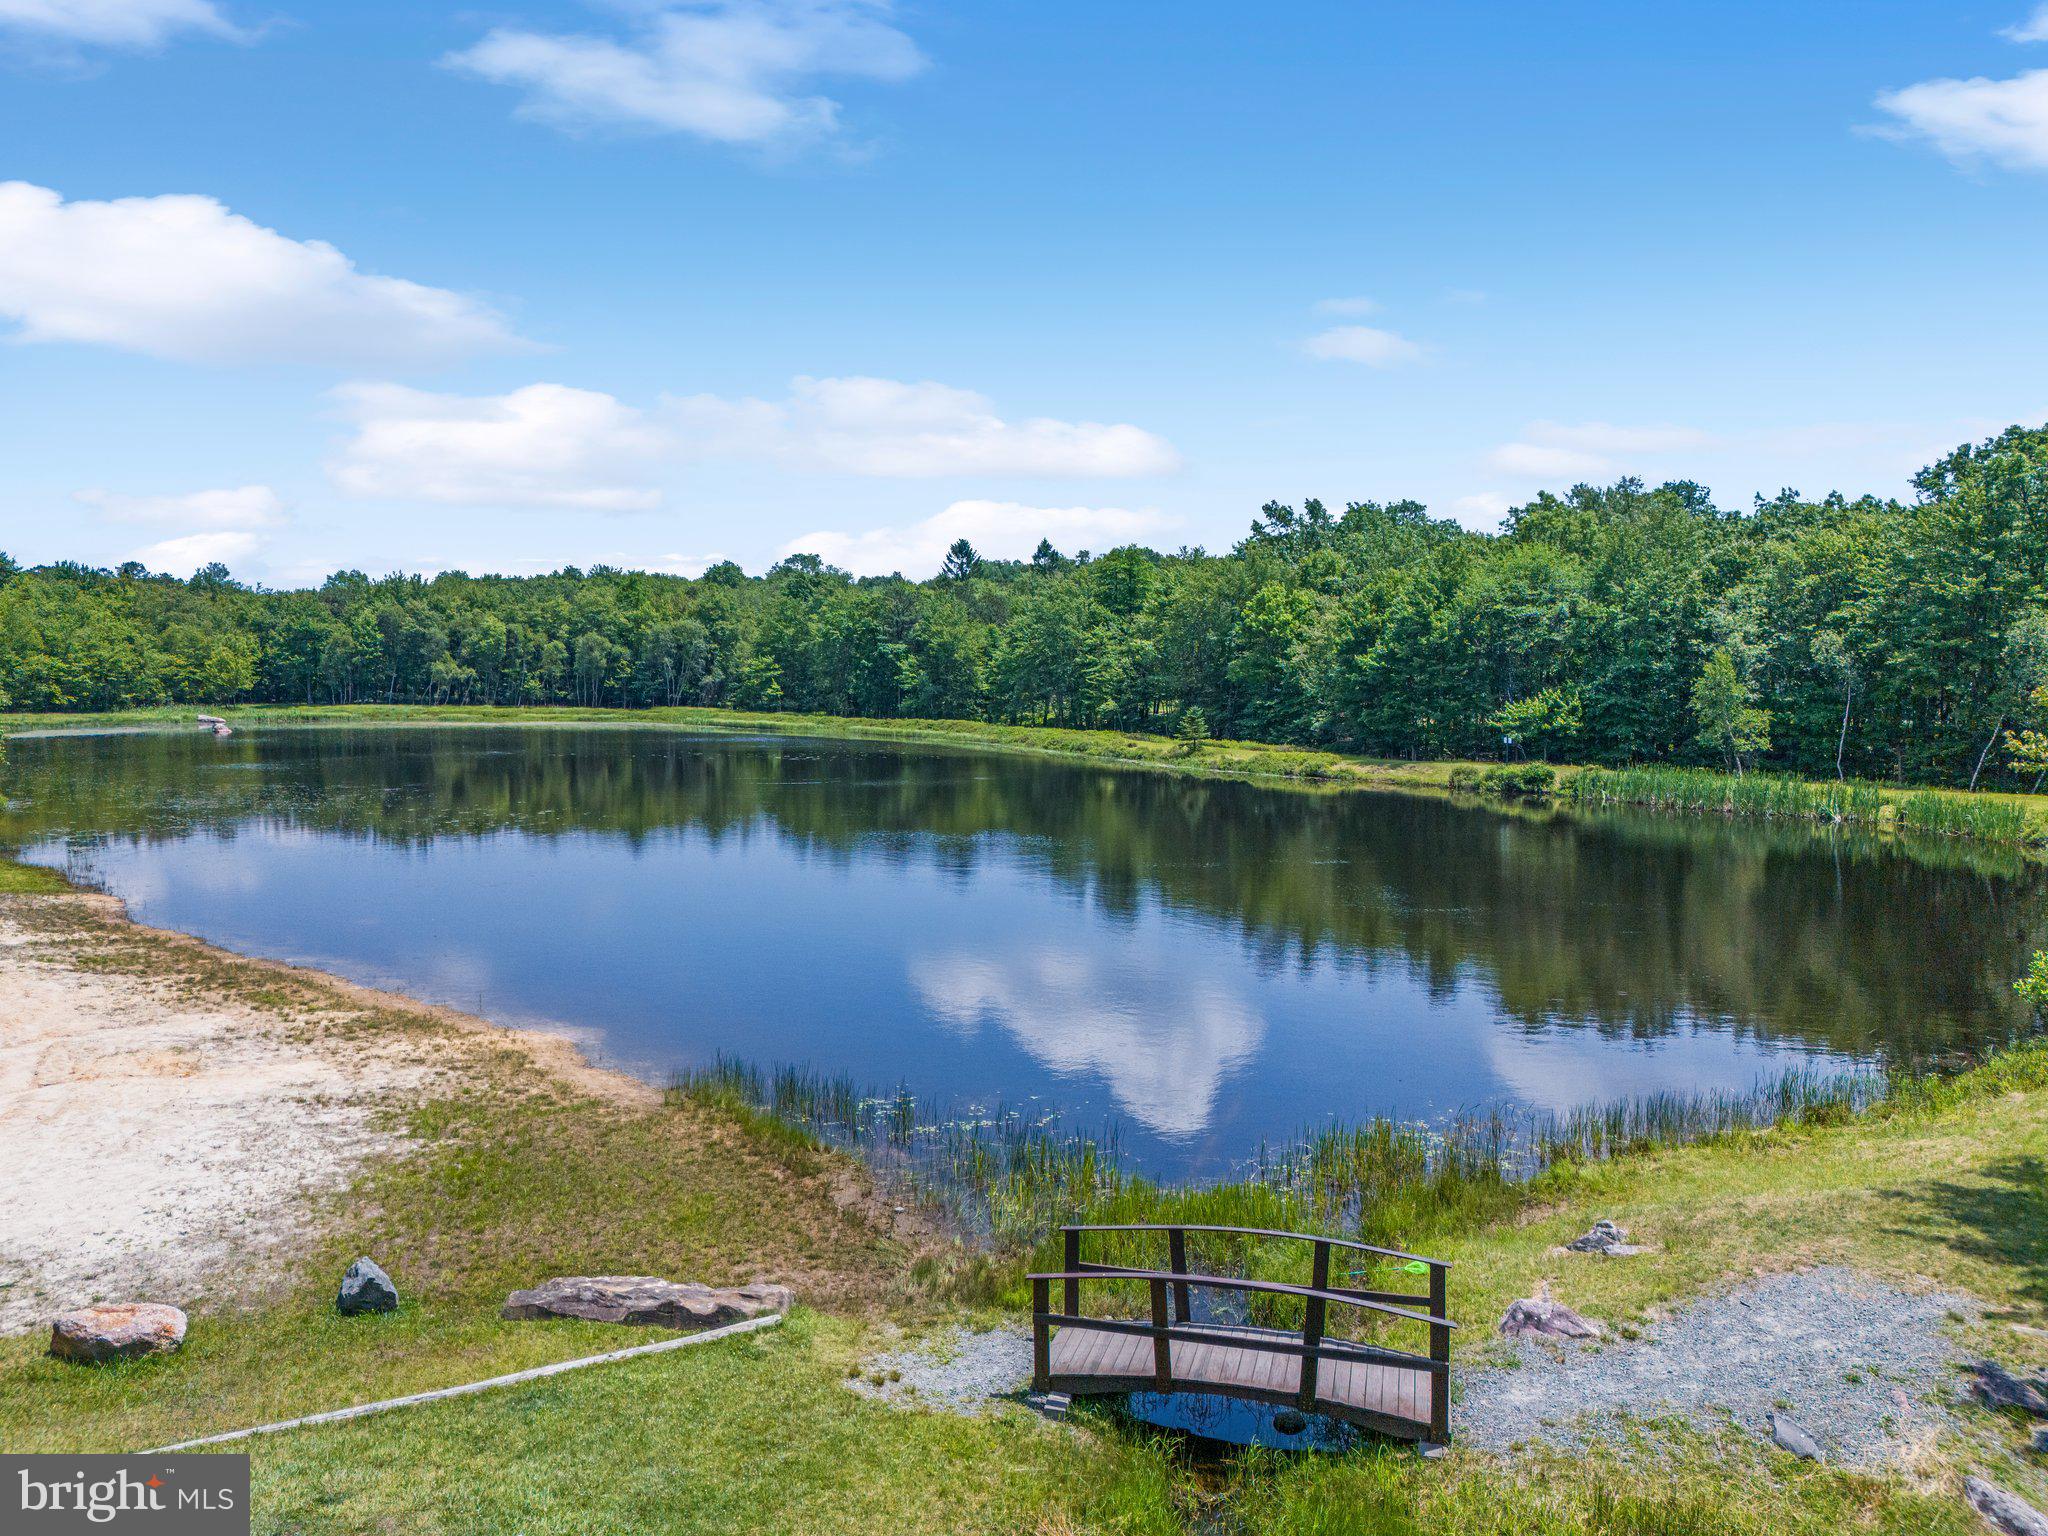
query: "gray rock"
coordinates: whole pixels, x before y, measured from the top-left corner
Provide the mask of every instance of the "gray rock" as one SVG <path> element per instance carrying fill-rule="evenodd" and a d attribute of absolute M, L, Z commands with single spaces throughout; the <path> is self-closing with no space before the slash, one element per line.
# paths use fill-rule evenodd
<path fill-rule="evenodd" d="M 394 1284 L 384 1269 L 366 1255 L 354 1261 L 344 1275 L 336 1299 L 336 1310 L 344 1315 L 394 1311 L 398 1304 L 398 1294 Z"/>
<path fill-rule="evenodd" d="M 1545 1298 L 1523 1298 L 1510 1304 L 1499 1326 L 1500 1333 L 1507 1337 L 1539 1336 L 1553 1338 L 1584 1339 L 1599 1337 L 1602 1331 L 1600 1327 L 1568 1307 Z"/>
<path fill-rule="evenodd" d="M 122 1303 L 91 1306 L 64 1313 L 53 1319 L 49 1355 L 63 1359 L 96 1363 L 173 1351 L 180 1347 L 187 1330 L 187 1316 L 175 1306 L 149 1303 Z"/>
<path fill-rule="evenodd" d="M 686 1330 L 707 1329 L 790 1309 L 794 1295 L 788 1287 L 760 1282 L 733 1288 L 714 1288 L 698 1284 L 680 1284 L 654 1277 L 599 1277 L 553 1277 L 535 1288 L 511 1292 L 500 1314 L 510 1320 L 569 1318 Z"/>
<path fill-rule="evenodd" d="M 2016 1377 L 1993 1361 L 1982 1360 L 1972 1367 L 1971 1391 L 1984 1403 L 1993 1409 L 2016 1408 L 2034 1417 L 2048 1418 L 2048 1381 Z"/>
<path fill-rule="evenodd" d="M 1611 1257 L 1633 1256 L 1642 1252 L 1641 1248 L 1628 1243 L 1628 1232 L 1609 1219 L 1599 1219 L 1585 1234 L 1565 1245 L 1568 1250 L 1583 1253 L 1595 1253 Z"/>
<path fill-rule="evenodd" d="M 2048 1427 L 2043 1427 L 2035 1430 L 2031 1444 L 2031 1451 L 2037 1456 L 2048 1458 Z"/>
<path fill-rule="evenodd" d="M 1800 1424 L 1788 1416 L 1774 1411 L 1768 1415 L 1772 1440 L 1782 1449 L 1802 1460 L 1817 1461 L 1824 1459 L 1822 1450 L 1816 1439 Z"/>
<path fill-rule="evenodd" d="M 2048 1536 L 2048 1517 L 2015 1495 L 1980 1478 L 1970 1476 L 1965 1483 L 1966 1498 L 1987 1525 L 2005 1536 Z"/>

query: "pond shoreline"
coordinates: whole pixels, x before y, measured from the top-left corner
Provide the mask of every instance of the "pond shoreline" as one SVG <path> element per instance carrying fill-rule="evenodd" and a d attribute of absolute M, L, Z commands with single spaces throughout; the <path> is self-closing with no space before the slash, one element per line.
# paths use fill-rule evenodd
<path fill-rule="evenodd" d="M 1541 764 L 1556 774 L 1555 790 L 1525 799 L 1470 793 L 1464 786 L 1502 765 L 1475 761 L 1377 759 L 1318 749 L 1248 741 L 1210 740 L 1192 750 L 1170 737 L 1131 732 L 954 720 L 879 719 L 686 707 L 633 710 L 547 706 L 356 704 L 352 705 L 216 705 L 60 715 L 0 714 L 0 739 L 174 728 L 207 711 L 236 723 L 314 726 L 378 725 L 393 726 L 604 726 L 952 745 L 1208 779 L 1249 782 L 1306 792 L 1360 790 L 1479 802 L 1507 814 L 1581 815 L 1571 784 L 1581 774 L 1613 780 L 1614 771 L 1595 764 Z M 1864 787 L 1878 809 L 1865 831 L 1895 837 L 1908 801 L 1934 802 L 1960 810 L 1946 839 L 2018 850 L 2035 859 L 2048 860 L 2048 794 L 1966 791 L 1942 786 L 1870 785 Z M 1661 814 L 1727 819 L 1748 815 L 1831 830 L 1840 823 L 1821 817 L 1743 811 L 1742 778 L 1725 776 L 1732 791 L 1707 804 L 1678 804 L 1659 796 L 1617 801 Z M 1837 788 L 1832 782 L 1752 775 L 1784 783 L 1822 798 Z M 1995 806 L 2002 814 L 1973 829 L 1968 809 Z M 1702 780 L 1720 777 L 1701 769 L 1681 771 Z M 1611 793 L 1604 790 L 1584 802 L 1596 808 Z"/>
<path fill-rule="evenodd" d="M 566 1090 L 627 1111 L 657 1106 L 661 1094 L 639 1079 L 592 1064 L 568 1035 L 507 1027 L 446 1007 L 359 985 L 317 969 L 233 953 L 182 932 L 137 923 L 113 896 L 48 889 L 0 896 L 0 1082 L 12 1108 L 0 1121 L 0 1166 L 38 1169 L 14 1203 L 0 1251 L 0 1335 L 34 1329 L 63 1304 L 142 1293 L 183 1303 L 221 1291 L 241 1297 L 279 1272 L 280 1254 L 304 1236 L 314 1213 L 371 1164 L 411 1150 L 405 1116 L 473 1069 L 479 1051 L 511 1058 Z M 380 1020 L 380 1039 L 336 1023 L 352 1011 Z"/>

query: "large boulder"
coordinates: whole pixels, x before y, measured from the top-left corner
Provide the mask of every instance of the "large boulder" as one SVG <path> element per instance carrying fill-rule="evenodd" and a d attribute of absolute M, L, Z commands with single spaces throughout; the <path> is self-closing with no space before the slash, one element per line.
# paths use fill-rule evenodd
<path fill-rule="evenodd" d="M 740 1287 L 714 1288 L 698 1284 L 681 1284 L 654 1277 L 556 1277 L 533 1288 L 511 1292 L 500 1314 L 510 1320 L 566 1318 L 687 1330 L 718 1327 L 772 1313 L 785 1313 L 793 1303 L 793 1292 L 786 1286 L 758 1282 Z"/>
<path fill-rule="evenodd" d="M 63 1313 L 53 1320 L 48 1354 L 61 1359 L 97 1363 L 172 1351 L 180 1348 L 188 1327 L 185 1312 L 171 1305 L 148 1303 L 119 1303 L 95 1305 Z"/>
<path fill-rule="evenodd" d="M 340 1285 L 336 1300 L 336 1310 L 345 1316 L 394 1311 L 398 1304 L 398 1294 L 394 1284 L 385 1270 L 366 1255 L 354 1261 L 345 1273 Z"/>
<path fill-rule="evenodd" d="M 1600 1337 L 1600 1326 L 1560 1303 L 1539 1297 L 1516 1300 L 1510 1304 L 1499 1325 L 1500 1334 L 1507 1337 L 1535 1336 L 1562 1339 L 1586 1339 Z"/>
<path fill-rule="evenodd" d="M 2005 1536 L 2048 1536 L 2048 1517 L 2019 1497 L 1974 1475 L 1966 1479 L 1965 1492 L 1967 1500 L 1989 1527 Z"/>

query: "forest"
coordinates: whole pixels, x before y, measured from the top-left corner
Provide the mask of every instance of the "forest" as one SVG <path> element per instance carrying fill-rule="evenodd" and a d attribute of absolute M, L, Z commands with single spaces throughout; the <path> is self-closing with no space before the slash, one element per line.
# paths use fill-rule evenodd
<path fill-rule="evenodd" d="M 1413 502 L 1266 504 L 1231 551 L 1059 551 L 1043 541 L 1030 561 L 986 560 L 962 541 L 929 578 L 859 578 L 797 553 L 755 577 L 726 562 L 693 579 L 599 567 L 531 577 L 333 574 L 316 590 L 274 591 L 241 584 L 218 565 L 186 578 L 65 563 L 26 569 L 0 554 L 0 706 L 23 711 L 99 711 L 176 702 L 701 705 L 874 717 L 973 718 L 1302 743 L 1391 757 L 1679 763 L 1904 782 L 2031 788 L 2048 768 L 2048 428 L 2017 428 L 1957 449 L 1915 475 L 1910 499 L 1780 496 L 1730 511 L 1694 483 L 1585 485 L 1517 507 L 1495 535 L 1469 531 Z"/>

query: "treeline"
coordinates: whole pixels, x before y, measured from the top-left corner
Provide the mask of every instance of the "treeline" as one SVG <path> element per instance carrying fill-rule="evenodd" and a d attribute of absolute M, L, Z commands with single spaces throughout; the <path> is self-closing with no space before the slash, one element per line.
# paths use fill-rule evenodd
<path fill-rule="evenodd" d="M 1131 549 L 1068 556 L 1043 543 L 1030 562 L 987 561 L 960 543 L 932 579 L 855 578 L 800 554 L 753 578 L 728 562 L 693 580 L 603 568 L 526 578 L 333 575 L 316 592 L 248 589 L 217 566 L 185 579 L 64 564 L 24 571 L 0 555 L 0 691 L 16 710 L 97 710 L 175 702 L 725 705 L 881 717 L 954 717 L 1155 730 L 1324 745 L 1382 755 L 1684 762 L 1923 782 L 2031 784 L 2048 758 L 2048 429 L 2013 428 L 1922 470 L 1911 501 L 1781 496 L 1740 512 L 1721 509 L 1695 484 L 1584 486 L 1519 507 L 1496 536 L 1471 533 L 1411 502 L 1266 507 L 1228 555 Z"/>

